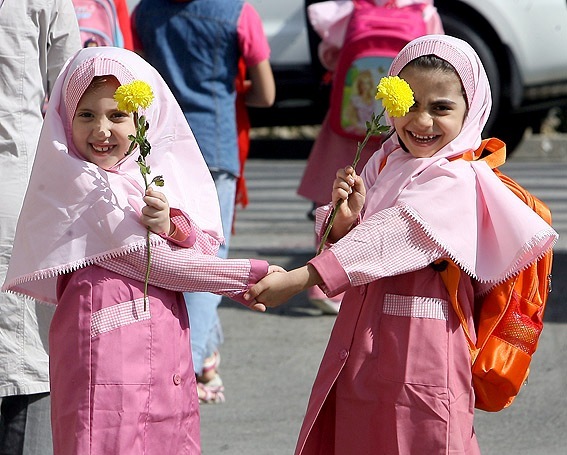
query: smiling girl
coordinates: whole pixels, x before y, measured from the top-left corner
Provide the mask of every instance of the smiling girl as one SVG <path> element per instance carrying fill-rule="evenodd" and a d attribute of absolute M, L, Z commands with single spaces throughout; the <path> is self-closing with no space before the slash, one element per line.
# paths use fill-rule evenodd
<path fill-rule="evenodd" d="M 321 233 L 331 207 L 341 200 L 326 250 L 303 266 L 290 272 L 270 274 L 253 287 L 247 296 L 273 307 L 312 285 L 318 285 L 330 296 L 346 292 L 316 379 L 296 448 L 296 454 L 401 454 L 405 455 L 446 454 L 476 455 L 480 453 L 473 425 L 475 401 L 468 344 L 439 272 L 431 264 L 439 259 L 451 258 L 462 270 L 458 293 L 470 330 L 473 334 L 474 294 L 506 280 L 553 246 L 558 234 L 513 194 L 484 162 L 472 162 L 457 158 L 481 145 L 481 133 L 490 113 L 491 97 L 487 76 L 477 55 L 469 44 L 450 36 L 432 35 L 412 40 L 394 60 L 388 74 L 406 79 L 414 93 L 415 104 L 405 116 L 389 119 L 395 130 L 368 162 L 359 177 L 351 167 L 339 170 L 333 186 L 333 204 L 317 210 L 316 230 Z"/>
<path fill-rule="evenodd" d="M 220 259 L 215 255 L 223 238 L 216 189 L 190 128 L 172 93 L 156 70 L 135 53 L 119 48 L 98 47 L 83 49 L 67 62 L 53 89 L 17 231 L 12 257 L 3 290 L 23 294 L 57 305 L 49 333 L 53 442 L 56 455 L 113 454 L 200 453 L 199 406 L 189 340 L 190 332 L 183 291 L 217 292 L 245 304 L 241 294 L 271 269 L 265 261 Z M 135 134 L 133 115 L 120 110 L 113 96 L 118 86 L 139 80 L 149 84 L 156 98 L 143 113 L 150 125 L 146 138 L 152 145 L 151 171 L 165 176 L 164 192 L 146 190 L 136 158 L 138 149 L 129 154 L 130 134 Z M 146 239 L 148 227 L 152 233 L 148 301 L 143 297 L 147 260 Z"/>

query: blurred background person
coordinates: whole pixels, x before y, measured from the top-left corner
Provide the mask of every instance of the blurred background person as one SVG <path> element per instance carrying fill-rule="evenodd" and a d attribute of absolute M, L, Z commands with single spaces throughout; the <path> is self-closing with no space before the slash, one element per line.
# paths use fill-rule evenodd
<path fill-rule="evenodd" d="M 81 47 L 77 22 L 71 0 L 0 0 L 0 76 L 2 101 L 0 105 L 0 192 L 3 202 L 0 207 L 0 282 L 4 281 L 11 253 L 16 224 L 25 192 L 43 120 L 42 113 L 44 101 L 65 61 Z M 47 455 L 52 453 L 50 415 L 47 334 L 54 308 L 44 304 L 7 293 L 0 293 L 0 455 Z"/>
<path fill-rule="evenodd" d="M 219 257 L 227 257 L 234 214 L 237 182 L 241 172 L 236 120 L 236 91 L 235 82 L 238 72 L 239 58 L 243 59 L 247 69 L 245 101 L 249 107 L 270 107 L 275 100 L 275 84 L 269 59 L 270 49 L 259 14 L 250 4 L 241 0 L 142 0 L 132 13 L 135 48 L 159 71 L 171 88 L 182 108 L 214 179 L 219 198 L 225 243 L 219 251 Z M 191 327 L 191 344 L 200 400 L 205 403 L 224 402 L 224 386 L 217 372 L 220 360 L 219 347 L 223 340 L 221 324 L 217 310 L 222 297 L 207 293 L 189 293 L 185 295 Z"/>

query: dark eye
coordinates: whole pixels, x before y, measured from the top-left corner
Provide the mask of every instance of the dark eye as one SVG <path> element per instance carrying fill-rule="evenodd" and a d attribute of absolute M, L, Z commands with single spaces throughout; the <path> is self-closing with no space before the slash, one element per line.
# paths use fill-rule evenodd
<path fill-rule="evenodd" d="M 75 116 L 79 118 L 90 118 L 92 117 L 92 113 L 85 111 L 79 111 L 81 112 L 77 112 Z"/>
<path fill-rule="evenodd" d="M 116 111 L 118 112 L 114 112 L 111 117 L 114 120 L 119 121 L 123 119 L 127 119 L 130 117 L 128 113 L 121 111 Z"/>
<path fill-rule="evenodd" d="M 448 113 L 453 110 L 453 107 L 447 104 L 438 104 L 434 106 L 435 113 L 436 112 L 437 112 L 441 114 Z"/>

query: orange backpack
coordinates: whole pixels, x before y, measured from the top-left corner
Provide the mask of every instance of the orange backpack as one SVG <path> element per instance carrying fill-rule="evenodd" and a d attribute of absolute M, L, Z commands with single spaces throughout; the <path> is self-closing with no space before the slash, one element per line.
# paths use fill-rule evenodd
<path fill-rule="evenodd" d="M 527 379 L 531 358 L 536 349 L 543 326 L 543 314 L 551 285 L 552 249 L 525 269 L 494 288 L 487 294 L 475 298 L 475 326 L 478 342 L 473 343 L 464 314 L 459 304 L 457 293 L 461 271 L 452 261 L 445 259 L 436 262 L 436 270 L 439 270 L 449 293 L 452 305 L 459 318 L 469 345 L 472 362 L 473 384 L 476 397 L 475 408 L 487 411 L 498 411 L 510 405 Z M 505 144 L 498 139 L 492 138 L 483 141 L 480 148 L 461 157 L 468 160 L 485 160 L 507 187 L 511 190 L 551 226 L 551 213 L 548 207 L 513 180 L 503 174 L 496 168 L 505 162 Z"/>

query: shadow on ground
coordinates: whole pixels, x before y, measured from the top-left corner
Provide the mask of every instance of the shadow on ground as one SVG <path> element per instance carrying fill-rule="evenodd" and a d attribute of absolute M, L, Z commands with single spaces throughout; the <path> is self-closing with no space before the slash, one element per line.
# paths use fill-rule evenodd
<path fill-rule="evenodd" d="M 549 296 L 544 319 L 546 321 L 562 323 L 567 323 L 567 251 L 555 252 L 552 271 L 552 291 Z"/>
<path fill-rule="evenodd" d="M 549 296 L 544 318 L 545 322 L 567 323 L 567 252 L 555 252 L 554 258 L 553 269 L 552 291 Z M 268 310 L 268 313 L 274 315 L 282 315 L 296 317 L 301 317 L 320 316 L 321 312 L 313 307 L 309 302 L 304 291 L 291 299 L 288 303 L 276 308 Z M 304 265 L 312 256 L 305 254 L 278 256 L 276 252 L 264 251 L 260 256 L 267 260 L 272 264 L 276 264 L 280 265 L 288 270 Z M 245 307 L 227 298 L 223 298 L 221 305 L 224 307 L 230 307 L 249 311 Z"/>

